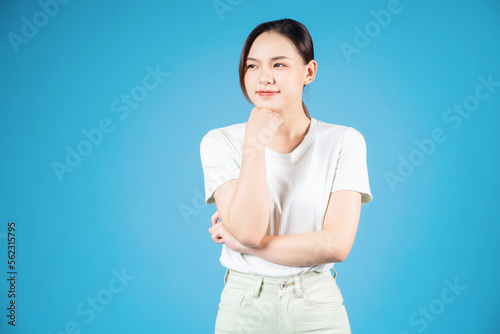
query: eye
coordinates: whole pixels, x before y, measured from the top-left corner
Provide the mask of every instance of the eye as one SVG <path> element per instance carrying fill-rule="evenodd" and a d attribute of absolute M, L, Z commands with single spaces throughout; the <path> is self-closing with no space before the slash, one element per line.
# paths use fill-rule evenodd
<path fill-rule="evenodd" d="M 253 64 L 249 64 L 251 65 L 247 65 L 247 68 L 251 68 L 251 66 L 256 66 Z"/>
<path fill-rule="evenodd" d="M 281 63 L 278 63 L 274 65 L 282 65 L 284 68 L 285 65 Z"/>

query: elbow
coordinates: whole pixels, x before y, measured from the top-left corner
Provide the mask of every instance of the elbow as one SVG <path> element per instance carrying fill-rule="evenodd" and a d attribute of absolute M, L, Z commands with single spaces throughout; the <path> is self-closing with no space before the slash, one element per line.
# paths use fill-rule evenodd
<path fill-rule="evenodd" d="M 258 242 L 250 241 L 243 241 L 245 242 L 240 242 L 243 246 L 251 248 L 255 247 L 259 244 Z"/>
<path fill-rule="evenodd" d="M 320 240 L 319 246 L 323 249 L 322 255 L 322 259 L 323 263 L 327 263 L 342 262 L 346 259 L 350 252 L 353 243 L 344 242 L 346 241 L 341 238 L 337 237 L 329 231 L 327 229 L 325 233 L 324 239 Z"/>
<path fill-rule="evenodd" d="M 259 236 L 248 235 L 246 235 L 241 237 L 238 240 L 241 244 L 247 247 L 255 247 L 259 245 L 263 237 L 263 236 L 257 237 Z"/>
<path fill-rule="evenodd" d="M 256 224 L 260 222 L 259 218 L 252 217 L 249 219 L 238 219 L 236 224 L 234 224 L 234 230 L 231 222 L 231 227 L 233 229 L 232 234 L 238 242 L 244 246 L 249 247 L 255 247 L 259 245 L 267 231 L 267 225 L 263 223 L 261 224 Z M 264 229 L 257 227 L 260 225 L 266 228 Z M 235 222 L 236 220 L 230 219 L 230 221 Z M 268 219 L 262 221 L 268 221 Z"/>
<path fill-rule="evenodd" d="M 339 247 L 335 250 L 334 254 L 330 254 L 330 262 L 341 262 L 345 261 L 348 255 L 349 255 L 350 249 L 348 249 L 343 247 Z"/>
<path fill-rule="evenodd" d="M 348 254 L 340 253 L 342 254 L 338 254 L 337 259 L 338 260 L 334 262 L 342 262 L 346 259 Z"/>
<path fill-rule="evenodd" d="M 256 231 L 251 231 L 242 229 L 238 229 L 240 230 L 229 231 L 238 242 L 244 246 L 249 247 L 254 247 L 260 244 L 261 241 L 263 237 L 263 235 L 259 235 L 254 232 Z"/>

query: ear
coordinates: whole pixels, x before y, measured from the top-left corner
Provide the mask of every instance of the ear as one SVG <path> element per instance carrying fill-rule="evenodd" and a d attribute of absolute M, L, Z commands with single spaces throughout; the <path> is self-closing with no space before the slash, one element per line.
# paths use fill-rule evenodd
<path fill-rule="evenodd" d="M 316 75 L 317 71 L 317 63 L 315 60 L 311 60 L 307 65 L 307 74 L 304 80 L 303 85 L 306 85 L 312 82 L 314 79 Z"/>

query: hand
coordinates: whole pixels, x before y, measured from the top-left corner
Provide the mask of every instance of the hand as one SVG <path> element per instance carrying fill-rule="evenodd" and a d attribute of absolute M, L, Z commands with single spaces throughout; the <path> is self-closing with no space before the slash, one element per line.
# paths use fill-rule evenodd
<path fill-rule="evenodd" d="M 220 217 L 218 211 L 217 211 L 211 216 L 212 226 L 207 230 L 211 233 L 211 237 L 216 243 L 220 244 L 224 243 L 233 250 L 237 252 L 241 252 L 245 247 L 234 238 L 226 229 L 222 221 L 218 222 L 217 221 Z"/>
<path fill-rule="evenodd" d="M 256 144 L 265 146 L 270 143 L 276 132 L 283 122 L 283 119 L 279 113 L 267 108 L 259 107 L 254 107 L 251 112 L 250 116 L 247 123 L 244 141 L 249 141 Z"/>

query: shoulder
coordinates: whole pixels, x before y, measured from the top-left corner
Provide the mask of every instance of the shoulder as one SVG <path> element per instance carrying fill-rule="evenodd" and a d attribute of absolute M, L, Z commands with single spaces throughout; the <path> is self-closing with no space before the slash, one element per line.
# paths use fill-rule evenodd
<path fill-rule="evenodd" d="M 342 140 L 359 141 L 364 142 L 364 138 L 360 131 L 355 128 L 351 126 L 344 125 L 324 122 L 318 120 L 318 133 L 321 137 L 326 138 L 330 141 L 331 140 L 337 140 L 344 141 Z"/>
<path fill-rule="evenodd" d="M 247 122 L 243 122 L 230 125 L 209 130 L 202 138 L 200 144 L 200 149 L 207 145 L 216 145 L 224 143 L 232 145 L 236 145 L 242 141 L 244 136 L 245 131 Z"/>

